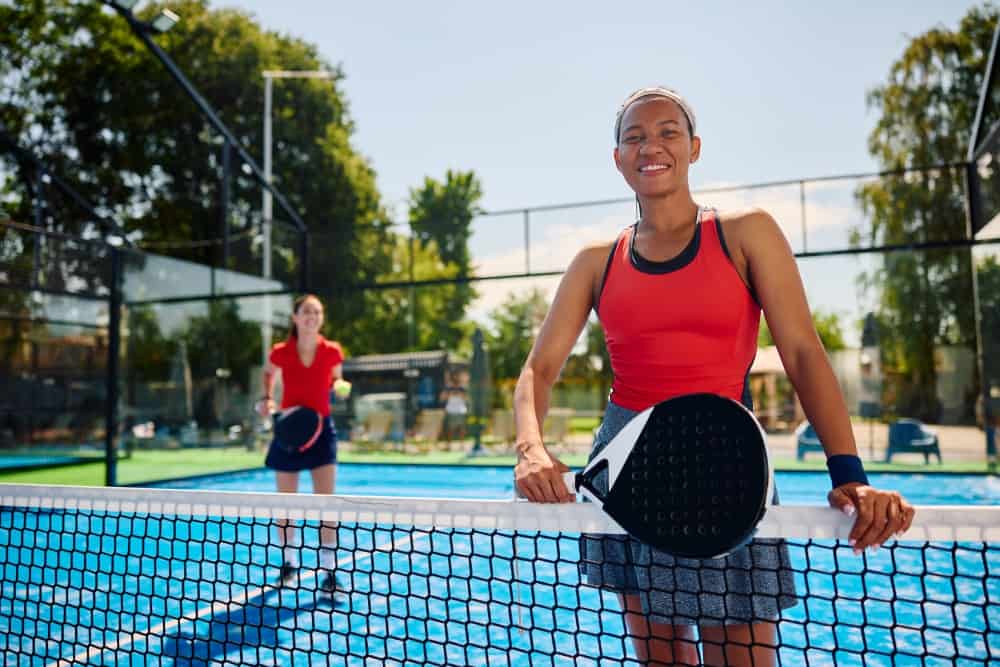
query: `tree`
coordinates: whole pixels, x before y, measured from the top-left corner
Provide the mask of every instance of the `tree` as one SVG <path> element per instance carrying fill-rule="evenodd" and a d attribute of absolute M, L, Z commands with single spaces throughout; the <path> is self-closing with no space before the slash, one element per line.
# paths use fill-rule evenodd
<path fill-rule="evenodd" d="M 171 363 L 177 348 L 177 342 L 163 335 L 155 311 L 149 306 L 136 306 L 128 309 L 127 366 L 125 372 L 127 385 L 131 393 L 134 383 L 164 381 L 169 377 Z M 134 401 L 134 397 L 130 394 L 129 399 L 130 403 Z"/>
<path fill-rule="evenodd" d="M 209 301 L 207 315 L 191 318 L 186 329 L 180 336 L 185 341 L 192 375 L 197 380 L 220 378 L 227 379 L 237 384 L 243 392 L 249 392 L 257 378 L 251 377 L 250 370 L 260 364 L 261 354 L 261 338 L 259 329 L 255 322 L 241 319 L 239 302 L 235 300 L 220 300 Z M 209 346 L 205 341 L 213 341 Z"/>
<path fill-rule="evenodd" d="M 845 349 L 847 348 L 839 315 L 833 312 L 827 313 L 819 309 L 813 309 L 812 314 L 813 323 L 819 337 L 827 353 Z M 758 339 L 758 347 L 774 346 L 774 342 L 769 330 L 766 320 L 762 319 Z"/>
<path fill-rule="evenodd" d="M 0 6 L 0 125 L 57 173 L 70 178 L 89 202 L 123 220 L 131 236 L 141 243 L 180 244 L 167 251 L 173 256 L 219 265 L 221 246 L 208 242 L 221 236 L 221 138 L 120 17 L 95 2 L 13 0 Z M 209 10 L 206 0 L 178 0 L 168 4 L 183 17 L 173 30 L 155 38 L 215 109 L 251 155 L 262 156 L 263 69 L 326 69 L 335 73 L 333 81 L 284 81 L 274 85 L 274 179 L 318 239 L 311 247 L 310 284 L 321 290 L 336 284 L 371 280 L 389 264 L 385 247 L 388 225 L 375 185 L 373 169 L 350 145 L 353 126 L 340 85 L 343 72 L 320 58 L 314 45 L 263 29 L 246 14 L 233 9 Z M 261 190 L 234 159 L 228 226 L 233 237 L 229 266 L 246 272 L 260 266 L 259 226 Z M 28 174 L 20 169 L 21 181 L 10 180 L 17 166 L 8 160 L 0 163 L 0 174 L 8 175 L 4 196 L 5 207 L 14 219 L 31 220 Z M 276 206 L 275 244 L 291 250 L 275 253 L 275 276 L 292 277 L 300 256 L 288 223 Z M 50 212 L 48 226 L 72 234 L 89 233 L 92 222 L 64 207 Z M 346 320 L 360 311 L 360 297 L 353 297 L 354 307 L 339 311 Z M 159 4 L 148 4 L 141 13 L 148 18 L 158 11 Z"/>
<path fill-rule="evenodd" d="M 938 27 L 913 39 L 890 69 L 888 82 L 869 92 L 868 104 L 880 112 L 880 118 L 869 138 L 869 150 L 885 170 L 960 162 L 964 159 L 992 36 L 997 24 L 997 11 L 989 5 L 972 8 L 961 21 L 957 32 Z M 883 267 L 861 278 L 863 286 L 878 293 L 883 361 L 895 386 L 896 412 L 935 421 L 940 407 L 936 395 L 935 347 L 941 345 L 973 345 L 974 335 L 970 252 L 943 249 L 886 253 Z M 965 239 L 965 222 L 962 173 L 959 169 L 942 168 L 886 177 L 862 185 L 855 193 L 870 226 L 856 228 L 851 237 L 854 246 Z M 988 125 L 997 119 L 985 119 Z"/>
<path fill-rule="evenodd" d="M 997 255 L 984 257 L 977 265 L 977 273 L 980 304 L 982 340 L 985 365 L 985 378 L 994 385 L 1000 384 L 1000 260 Z"/>
<path fill-rule="evenodd" d="M 346 341 L 352 354 L 384 353 L 411 350 L 445 349 L 458 352 L 473 331 L 471 322 L 450 320 L 452 306 L 458 292 L 466 286 L 462 284 L 441 284 L 410 288 L 372 289 L 364 291 L 364 314 L 354 321 L 328 327 L 330 336 Z M 405 236 L 392 235 L 392 264 L 381 280 L 387 282 L 402 282 L 411 279 L 411 257 L 413 280 L 450 279 L 459 275 L 459 266 L 444 261 L 438 252 L 436 242 L 412 243 Z M 330 304 L 329 311 L 336 311 L 340 306 L 335 302 Z M 411 326 L 410 315 L 415 319 Z"/>
<path fill-rule="evenodd" d="M 491 365 L 491 374 L 495 381 L 512 380 L 518 377 L 549 307 L 543 291 L 536 287 L 524 294 L 510 294 L 504 303 L 490 314 L 491 324 L 490 328 L 486 333 Z"/>
<path fill-rule="evenodd" d="M 578 353 L 570 355 L 563 369 L 562 378 L 575 380 L 592 387 L 597 386 L 597 392 L 603 402 L 607 399 L 613 379 L 609 354 L 606 344 L 603 328 L 598 319 L 594 318 L 588 321 L 584 331 L 583 342 L 583 349 Z"/>
<path fill-rule="evenodd" d="M 185 331 L 179 335 L 185 344 L 192 377 L 197 388 L 194 408 L 195 418 L 200 425 L 213 427 L 220 426 L 227 415 L 226 399 L 232 386 L 244 394 L 249 394 L 258 378 L 252 377 L 250 371 L 260 363 L 262 341 L 257 323 L 241 319 L 239 302 L 235 300 L 213 300 L 208 302 L 208 311 L 206 315 L 191 318 Z"/>
<path fill-rule="evenodd" d="M 473 276 L 468 244 L 471 234 L 471 224 L 482 196 L 481 185 L 473 172 L 460 172 L 448 170 L 443 183 L 427 176 L 422 186 L 411 190 L 409 220 L 416 241 L 423 246 L 434 243 L 442 263 L 457 268 L 457 276 Z M 478 295 L 470 283 L 456 284 L 444 310 L 436 335 L 446 349 L 454 349 L 470 334 L 465 318 L 466 308 Z"/>

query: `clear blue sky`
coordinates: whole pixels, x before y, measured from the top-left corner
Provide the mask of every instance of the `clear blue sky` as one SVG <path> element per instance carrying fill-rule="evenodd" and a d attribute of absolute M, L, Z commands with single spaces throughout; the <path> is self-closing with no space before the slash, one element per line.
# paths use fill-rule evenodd
<path fill-rule="evenodd" d="M 474 169 L 482 178 L 486 210 L 559 202 L 623 196 L 627 193 L 610 160 L 613 115 L 622 99 L 634 88 L 659 82 L 676 88 L 688 97 L 697 113 L 704 144 L 702 163 L 691 173 L 694 187 L 723 183 L 742 183 L 875 169 L 866 149 L 866 138 L 876 118 L 865 106 L 865 92 L 882 81 L 910 38 L 938 24 L 954 29 L 973 2 L 902 0 L 871 3 L 636 2 L 616 6 L 608 1 L 548 2 L 331 2 L 327 0 L 221 0 L 213 4 L 249 10 L 265 27 L 313 42 L 327 60 L 341 65 L 347 78 L 343 84 L 357 128 L 353 143 L 372 163 L 387 204 L 400 204 L 425 175 L 441 177 L 447 168 Z"/>

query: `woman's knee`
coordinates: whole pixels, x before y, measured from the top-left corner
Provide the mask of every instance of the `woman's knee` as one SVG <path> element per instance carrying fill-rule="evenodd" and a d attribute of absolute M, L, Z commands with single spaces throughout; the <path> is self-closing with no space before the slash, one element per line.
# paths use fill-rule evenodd
<path fill-rule="evenodd" d="M 776 625 L 768 621 L 754 624 L 701 627 L 700 632 L 705 665 L 770 667 L 777 664 Z"/>
<path fill-rule="evenodd" d="M 700 664 L 696 637 L 693 626 L 656 623 L 650 621 L 648 615 L 644 612 L 641 600 L 638 595 L 621 596 L 625 615 L 626 625 L 639 659 L 649 665 L 696 665 Z"/>

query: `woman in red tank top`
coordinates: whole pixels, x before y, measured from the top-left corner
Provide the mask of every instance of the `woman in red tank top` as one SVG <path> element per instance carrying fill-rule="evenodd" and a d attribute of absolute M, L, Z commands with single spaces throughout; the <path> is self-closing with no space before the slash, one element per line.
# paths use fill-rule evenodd
<path fill-rule="evenodd" d="M 692 107 L 674 90 L 660 87 L 637 90 L 623 104 L 616 119 L 614 162 L 636 197 L 642 217 L 614 242 L 582 249 L 568 268 L 517 383 L 514 399 L 518 460 L 515 473 L 518 490 L 534 502 L 573 502 L 561 478 L 567 468 L 544 447 L 540 433 L 554 383 L 593 308 L 603 325 L 614 374 L 612 395 L 594 446 L 599 450 L 636 412 L 675 395 L 708 391 L 746 402 L 746 377 L 755 352 L 761 309 L 806 414 L 825 446 L 833 487 L 828 496 L 830 504 L 857 518 L 850 536 L 856 552 L 877 546 L 909 527 L 915 510 L 897 493 L 869 487 L 859 458 L 845 402 L 815 329 L 792 251 L 774 219 L 761 209 L 719 214 L 698 207 L 689 191 L 688 170 L 701 154 Z M 758 540 L 726 557 L 728 567 L 681 567 L 670 557 L 626 538 L 592 552 L 586 536 L 581 541 L 588 583 L 618 592 L 639 659 L 655 664 L 775 665 L 779 612 L 797 602 L 785 544 L 779 540 Z"/>
<path fill-rule="evenodd" d="M 264 418 L 270 418 L 276 407 L 273 395 L 274 384 L 280 374 L 283 389 L 280 409 L 298 406 L 311 408 L 323 417 L 323 426 L 318 440 L 304 453 L 289 453 L 272 441 L 264 464 L 276 471 L 278 492 L 297 493 L 300 470 L 310 470 L 314 493 L 333 494 L 335 486 L 337 438 L 330 414 L 330 390 L 337 383 L 338 395 L 345 396 L 350 386 L 342 378 L 342 364 L 344 356 L 339 343 L 325 339 L 320 333 L 324 318 L 323 305 L 317 296 L 311 294 L 298 297 L 293 304 L 290 333 L 288 340 L 273 345 L 263 376 L 263 395 L 258 405 L 258 411 Z M 336 586 L 336 523 L 321 526 L 320 567 L 325 573 L 320 585 L 322 590 L 332 593 Z M 281 585 L 297 575 L 299 565 L 297 535 L 294 525 L 287 522 L 279 522 L 278 538 L 283 550 L 283 562 L 278 580 Z"/>

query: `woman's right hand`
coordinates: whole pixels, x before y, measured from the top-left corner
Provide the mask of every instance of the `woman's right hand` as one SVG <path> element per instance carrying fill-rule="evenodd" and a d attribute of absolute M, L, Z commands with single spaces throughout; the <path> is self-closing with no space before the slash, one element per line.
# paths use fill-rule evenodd
<path fill-rule="evenodd" d="M 257 404 L 257 411 L 260 416 L 267 419 L 275 410 L 275 402 L 271 399 L 260 399 Z"/>
<path fill-rule="evenodd" d="M 532 502 L 551 503 L 575 502 L 575 494 L 570 491 L 564 482 L 563 473 L 568 472 L 569 468 L 548 452 L 542 443 L 536 443 L 532 445 L 518 445 L 518 462 L 515 468 L 515 484 L 522 495 Z"/>

